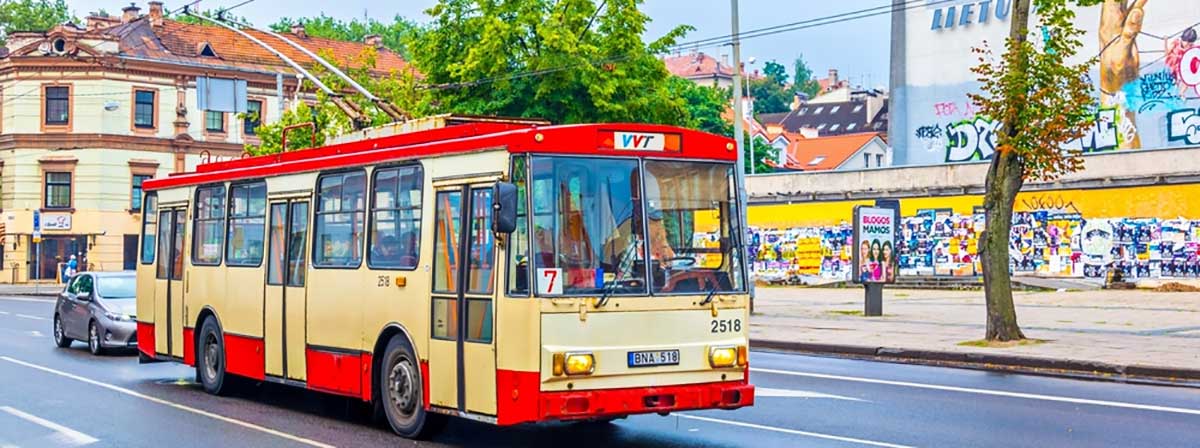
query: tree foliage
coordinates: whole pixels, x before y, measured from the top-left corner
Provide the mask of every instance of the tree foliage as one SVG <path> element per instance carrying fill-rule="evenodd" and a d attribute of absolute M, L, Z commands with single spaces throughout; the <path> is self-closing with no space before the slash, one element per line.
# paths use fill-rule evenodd
<path fill-rule="evenodd" d="M 763 139 L 751 137 L 749 145 L 744 145 L 743 168 L 746 173 L 762 174 L 772 172 L 773 168 L 766 162 L 771 161 L 776 161 L 777 150 Z M 753 161 L 754 170 L 751 170 L 751 164 Z"/>
<path fill-rule="evenodd" d="M 486 114 L 545 118 L 557 123 L 602 122 L 653 122 L 678 125 L 688 120 L 684 101 L 670 95 L 668 71 L 656 54 L 662 54 L 691 28 L 679 26 L 649 44 L 641 39 L 650 18 L 638 9 L 641 0 L 530 0 L 526 1 L 462 0 L 442 0 L 426 12 L 433 18 L 427 30 L 411 43 L 413 60 L 431 88 L 432 105 L 436 111 L 470 114 Z"/>
<path fill-rule="evenodd" d="M 754 110 L 755 114 L 766 113 L 775 113 L 788 111 L 793 100 L 793 95 L 789 83 L 788 75 L 784 66 L 774 61 L 769 61 L 764 65 L 763 76 L 749 80 L 749 93 L 754 101 Z"/>
<path fill-rule="evenodd" d="M 684 101 L 688 119 L 679 125 L 719 135 L 732 136 L 733 132 L 732 123 L 724 117 L 729 108 L 731 103 L 731 92 L 727 89 L 710 86 L 702 86 L 681 77 L 671 76 L 669 80 L 668 89 L 672 97 L 679 98 Z"/>
<path fill-rule="evenodd" d="M 1017 195 L 1027 179 L 1050 179 L 1082 168 L 1079 151 L 1061 149 L 1068 141 L 1081 137 L 1092 124 L 1095 102 L 1091 95 L 1092 87 L 1087 75 L 1096 58 L 1077 64 L 1070 63 L 1081 47 L 1081 31 L 1074 26 L 1072 6 L 1090 6 L 1102 0 L 1017 0 L 1013 3 L 1010 35 L 1003 55 L 997 60 L 988 48 L 975 49 L 981 61 L 973 70 L 981 84 L 981 93 L 971 95 L 981 115 L 999 122 L 996 153 L 992 157 L 985 183 L 986 228 L 981 243 L 987 322 L 985 339 L 1003 341 L 1023 339 L 1013 304 L 1008 252 L 1014 203 Z M 1039 34 L 1046 38 L 1030 40 L 1029 24 L 1031 3 L 1039 13 Z"/>
<path fill-rule="evenodd" d="M 815 79 L 813 70 L 809 67 L 801 55 L 794 60 L 793 67 L 793 93 L 804 93 L 809 99 L 814 98 L 820 93 L 820 83 Z"/>
<path fill-rule="evenodd" d="M 271 29 L 277 32 L 289 32 L 292 25 L 298 23 L 304 25 L 305 33 L 311 36 L 346 41 L 361 42 L 367 35 L 380 35 L 383 46 L 399 54 L 406 59 L 410 57 L 407 44 L 419 31 L 419 27 L 413 22 L 399 15 L 394 16 L 391 22 L 382 22 L 370 17 L 363 20 L 355 19 L 344 21 L 327 16 L 323 13 L 315 17 L 299 18 L 289 18 L 285 17 L 270 25 Z"/>
<path fill-rule="evenodd" d="M 0 44 L 5 43 L 7 35 L 12 32 L 27 31 L 45 31 L 61 23 L 75 20 L 69 10 L 65 0 L 2 0 L 0 4 Z"/>

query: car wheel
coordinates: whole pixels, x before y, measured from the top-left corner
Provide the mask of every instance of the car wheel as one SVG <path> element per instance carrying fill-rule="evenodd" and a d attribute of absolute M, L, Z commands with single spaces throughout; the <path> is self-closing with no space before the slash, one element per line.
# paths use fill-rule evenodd
<path fill-rule="evenodd" d="M 394 432 L 403 437 L 417 439 L 428 437 L 444 426 L 446 416 L 429 413 L 424 409 L 423 384 L 419 361 L 403 335 L 395 335 L 389 342 L 385 350 L 384 358 L 377 375 L 380 393 L 379 399 L 388 423 Z"/>
<path fill-rule="evenodd" d="M 226 360 L 223 342 L 223 336 L 214 318 L 208 318 L 201 327 L 196 363 L 197 377 L 206 392 L 216 395 L 222 395 L 229 392 L 226 371 Z"/>
<path fill-rule="evenodd" d="M 89 323 L 88 342 L 90 352 L 94 355 L 102 355 L 105 351 L 101 344 L 99 329 L 94 321 Z"/>
<path fill-rule="evenodd" d="M 55 343 L 58 347 L 63 348 L 69 347 L 72 344 L 73 340 L 65 336 L 64 330 L 62 324 L 60 317 L 56 314 L 53 319 L 53 334 Z"/>

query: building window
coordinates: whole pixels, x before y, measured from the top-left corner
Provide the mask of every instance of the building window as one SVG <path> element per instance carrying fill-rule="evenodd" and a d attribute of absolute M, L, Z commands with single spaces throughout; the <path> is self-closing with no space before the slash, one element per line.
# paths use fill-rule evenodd
<path fill-rule="evenodd" d="M 231 266 L 259 266 L 263 258 L 264 232 L 266 209 L 266 186 L 264 181 L 252 184 L 236 185 L 231 188 L 229 209 L 228 242 L 226 257 L 226 265 Z"/>
<path fill-rule="evenodd" d="M 256 135 L 256 128 L 260 126 L 262 122 L 263 101 L 259 100 L 250 100 L 247 104 L 247 109 L 243 119 L 243 128 L 246 135 Z"/>
<path fill-rule="evenodd" d="M 856 123 L 850 123 L 846 126 L 846 130 L 849 131 L 850 131 L 855 129 L 857 125 Z"/>
<path fill-rule="evenodd" d="M 824 130 L 825 129 L 827 125 L 824 123 L 822 123 L 818 125 L 817 130 L 820 131 Z"/>
<path fill-rule="evenodd" d="M 823 156 L 818 156 L 816 157 L 810 161 L 808 165 L 813 166 L 817 165 L 824 161 L 827 158 Z"/>
<path fill-rule="evenodd" d="M 316 207 L 313 266 L 320 267 L 356 268 L 360 265 L 362 258 L 362 235 L 365 210 L 365 174 L 361 171 L 324 175 L 318 181 L 318 195 Z"/>
<path fill-rule="evenodd" d="M 135 90 L 134 125 L 138 128 L 149 128 L 151 129 L 155 127 L 155 92 L 147 90 Z"/>
<path fill-rule="evenodd" d="M 69 209 L 72 205 L 71 201 L 72 197 L 72 173 L 66 172 L 45 172 L 44 207 L 48 209 Z"/>
<path fill-rule="evenodd" d="M 883 165 L 883 154 L 877 154 L 875 155 L 876 163 L 876 167 L 882 167 Z"/>
<path fill-rule="evenodd" d="M 830 132 L 835 132 L 839 129 L 840 125 L 835 123 L 830 128 Z"/>
<path fill-rule="evenodd" d="M 416 269 L 419 253 L 422 183 L 422 169 L 418 164 L 400 167 L 376 170 L 373 179 L 371 225 L 369 239 L 368 266 L 372 268 L 395 269 Z"/>
<path fill-rule="evenodd" d="M 840 110 L 840 106 L 833 106 L 830 111 L 830 114 L 835 114 Z"/>
<path fill-rule="evenodd" d="M 192 256 L 193 263 L 197 265 L 220 265 L 224 238 L 225 198 L 225 189 L 223 185 L 198 188 L 196 194 Z"/>
<path fill-rule="evenodd" d="M 824 108 L 825 107 L 817 107 L 813 112 L 814 115 L 820 114 L 823 112 Z"/>
<path fill-rule="evenodd" d="M 857 113 L 859 112 L 863 109 L 863 105 L 859 104 L 860 105 L 857 105 L 853 108 L 852 113 Z"/>
<path fill-rule="evenodd" d="M 871 166 L 870 163 L 870 154 L 863 154 L 865 167 L 869 168 Z"/>
<path fill-rule="evenodd" d="M 45 88 L 45 112 L 44 123 L 47 125 L 67 125 L 69 121 L 70 110 L 69 97 L 70 88 L 65 86 L 50 86 Z"/>
<path fill-rule="evenodd" d="M 205 129 L 210 132 L 225 132 L 225 116 L 224 112 L 214 111 L 206 111 L 205 120 Z"/>
<path fill-rule="evenodd" d="M 141 212 L 143 200 L 143 188 L 142 186 L 145 180 L 149 180 L 152 176 L 148 175 L 140 175 L 134 174 L 132 178 L 131 197 L 130 210 L 134 212 Z"/>
<path fill-rule="evenodd" d="M 800 115 L 802 116 L 807 114 L 808 110 L 808 108 L 806 107 L 804 107 L 799 110 L 798 115 Z"/>

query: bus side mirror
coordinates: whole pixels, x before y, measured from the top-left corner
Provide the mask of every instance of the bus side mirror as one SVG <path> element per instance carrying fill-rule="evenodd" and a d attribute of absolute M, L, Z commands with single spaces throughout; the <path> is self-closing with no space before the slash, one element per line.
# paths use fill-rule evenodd
<path fill-rule="evenodd" d="M 516 230 L 517 224 L 517 188 L 514 184 L 506 182 L 498 182 L 493 188 L 493 231 L 502 234 L 509 234 Z"/>

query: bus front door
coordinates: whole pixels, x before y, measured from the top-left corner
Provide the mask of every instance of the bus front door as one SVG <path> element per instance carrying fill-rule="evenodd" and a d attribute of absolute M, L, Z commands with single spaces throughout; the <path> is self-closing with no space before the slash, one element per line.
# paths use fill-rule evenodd
<path fill-rule="evenodd" d="M 186 223 L 186 206 L 176 207 L 162 206 L 159 210 L 158 220 L 159 224 L 157 239 L 158 248 L 155 283 L 154 332 L 155 352 L 178 358 L 185 358 L 182 333 L 185 319 L 183 306 L 184 298 L 184 247 Z"/>
<path fill-rule="evenodd" d="M 493 316 L 496 279 L 495 265 L 496 255 L 495 239 L 492 230 L 492 185 L 468 185 L 438 189 L 435 200 L 435 233 L 430 352 L 430 404 L 461 411 L 491 415 L 496 415 L 496 356 L 493 327 Z"/>
<path fill-rule="evenodd" d="M 306 337 L 305 330 L 306 308 L 306 246 L 308 223 L 308 202 L 299 200 L 287 201 L 274 201 L 270 203 L 270 215 L 266 278 L 264 295 L 265 355 L 265 374 L 280 378 L 301 381 L 306 379 L 305 351 Z"/>

